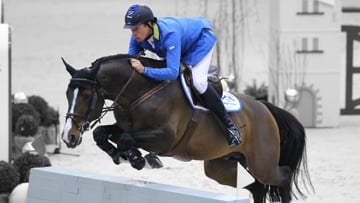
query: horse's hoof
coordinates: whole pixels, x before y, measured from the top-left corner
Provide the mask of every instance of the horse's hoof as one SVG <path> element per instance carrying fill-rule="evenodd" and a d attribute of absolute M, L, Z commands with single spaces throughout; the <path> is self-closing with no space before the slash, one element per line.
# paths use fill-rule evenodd
<path fill-rule="evenodd" d="M 142 157 L 141 152 L 135 149 L 130 149 L 124 153 L 127 157 L 132 167 L 138 170 L 140 170 L 144 168 L 146 163 L 145 159 Z"/>
<path fill-rule="evenodd" d="M 115 155 L 111 156 L 112 159 L 115 164 L 118 165 L 121 163 L 120 160 L 120 152 L 116 152 L 118 153 L 115 153 Z"/>
<path fill-rule="evenodd" d="M 146 163 L 144 158 L 142 157 L 136 157 L 135 159 L 131 160 L 130 161 L 132 167 L 138 170 L 140 170 L 144 168 Z"/>
<path fill-rule="evenodd" d="M 113 159 L 114 164 L 119 165 L 120 163 L 120 161 L 118 160 Z"/>
<path fill-rule="evenodd" d="M 156 154 L 152 152 L 150 152 L 150 153 L 144 156 L 144 157 L 149 165 L 150 165 L 151 168 L 162 168 L 163 166 L 162 162 L 161 161 L 157 155 L 156 157 Z"/>

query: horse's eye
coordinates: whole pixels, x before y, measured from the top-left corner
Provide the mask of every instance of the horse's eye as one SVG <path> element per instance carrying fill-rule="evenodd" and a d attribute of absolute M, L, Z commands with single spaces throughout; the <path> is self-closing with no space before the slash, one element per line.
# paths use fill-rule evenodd
<path fill-rule="evenodd" d="M 81 96 L 85 99 L 83 100 L 90 100 L 91 96 L 91 94 L 84 94 Z"/>
<path fill-rule="evenodd" d="M 82 91 L 81 96 L 84 100 L 88 100 L 87 101 L 91 99 L 92 95 L 92 91 L 88 89 L 84 89 L 84 91 Z"/>

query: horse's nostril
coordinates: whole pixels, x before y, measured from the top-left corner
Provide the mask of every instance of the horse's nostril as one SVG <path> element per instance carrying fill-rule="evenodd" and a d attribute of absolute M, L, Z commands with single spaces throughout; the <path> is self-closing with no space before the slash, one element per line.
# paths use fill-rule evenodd
<path fill-rule="evenodd" d="M 68 141 L 65 141 L 64 139 L 65 144 L 66 142 L 67 147 L 71 148 L 75 148 L 77 145 L 76 141 L 77 143 L 76 136 L 72 134 L 70 135 L 68 135 Z"/>
<path fill-rule="evenodd" d="M 72 143 L 76 141 L 76 136 L 72 134 L 70 136 L 70 142 Z"/>

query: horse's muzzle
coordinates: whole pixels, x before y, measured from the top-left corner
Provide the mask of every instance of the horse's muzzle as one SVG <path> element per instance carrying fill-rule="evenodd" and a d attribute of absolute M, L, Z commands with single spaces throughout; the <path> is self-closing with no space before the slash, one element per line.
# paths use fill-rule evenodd
<path fill-rule="evenodd" d="M 67 134 L 67 139 L 64 139 L 64 135 L 63 134 L 62 139 L 68 148 L 74 148 L 79 145 L 81 144 L 82 140 L 82 136 L 77 136 L 73 134 L 69 134 L 68 136 Z"/>

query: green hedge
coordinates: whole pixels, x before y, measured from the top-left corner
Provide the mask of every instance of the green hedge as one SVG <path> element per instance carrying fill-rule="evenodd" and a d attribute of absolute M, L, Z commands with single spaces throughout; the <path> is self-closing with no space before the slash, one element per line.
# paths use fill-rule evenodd
<path fill-rule="evenodd" d="M 19 183 L 20 178 L 19 174 L 14 167 L 10 164 L 4 161 L 0 161 L 0 193 L 10 193 Z"/>
<path fill-rule="evenodd" d="M 55 109 L 48 105 L 46 100 L 40 96 L 34 95 L 28 97 L 28 103 L 12 103 L 12 131 L 20 135 L 25 136 L 31 136 L 35 135 L 38 127 L 39 126 L 49 127 L 50 126 L 59 124 L 59 113 Z"/>

